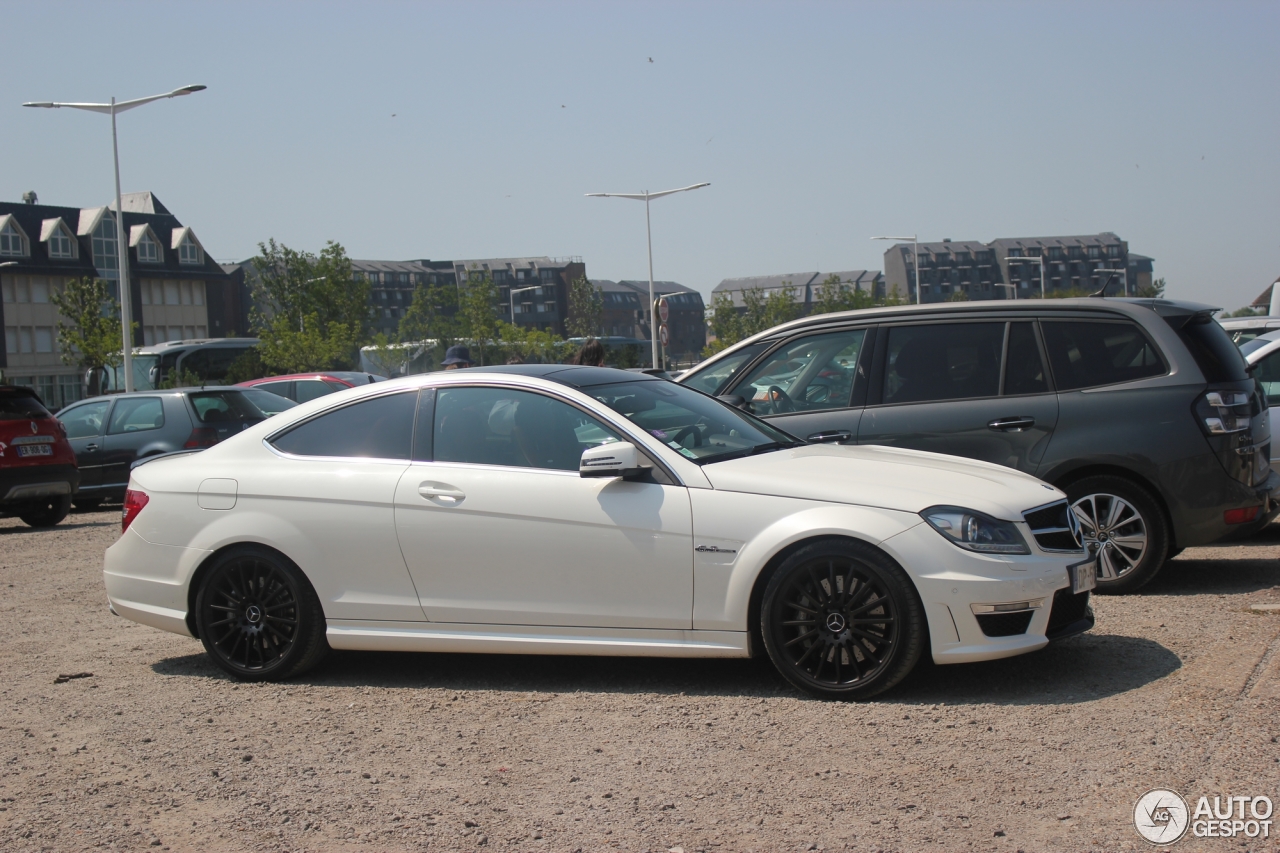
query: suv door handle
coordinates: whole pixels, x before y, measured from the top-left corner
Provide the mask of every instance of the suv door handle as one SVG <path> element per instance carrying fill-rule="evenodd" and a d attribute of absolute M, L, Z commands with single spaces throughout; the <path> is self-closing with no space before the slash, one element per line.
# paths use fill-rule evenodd
<path fill-rule="evenodd" d="M 807 437 L 807 441 L 819 443 L 848 441 L 852 439 L 852 432 L 845 430 L 821 432 L 812 434 Z"/>
<path fill-rule="evenodd" d="M 85 446 L 85 451 L 89 452 L 98 450 L 98 446 L 96 443 L 92 443 Z"/>
<path fill-rule="evenodd" d="M 420 484 L 418 491 L 421 496 L 428 499 L 436 499 L 451 505 L 460 504 L 465 497 L 464 492 L 447 484 L 427 482 Z"/>
<path fill-rule="evenodd" d="M 1019 432 L 1032 427 L 1035 425 L 1035 418 L 1027 416 L 1009 417 L 997 419 L 990 421 L 987 426 L 991 429 L 1000 431 Z"/>

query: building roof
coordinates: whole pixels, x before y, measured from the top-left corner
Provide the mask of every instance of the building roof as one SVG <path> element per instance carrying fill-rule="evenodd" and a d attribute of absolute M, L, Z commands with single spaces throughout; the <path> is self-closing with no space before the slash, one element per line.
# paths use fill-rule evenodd
<path fill-rule="evenodd" d="M 694 289 L 673 281 L 658 281 L 654 280 L 654 291 L 655 295 L 675 293 L 690 293 L 701 296 Z M 623 280 L 616 283 L 621 286 L 638 293 L 647 299 L 649 284 L 648 280 Z"/>
<path fill-rule="evenodd" d="M 149 192 L 123 193 L 121 197 L 123 208 L 126 213 L 140 213 L 166 215 L 171 215 L 170 211 L 159 201 L 154 194 Z M 115 205 L 113 201 L 109 206 L 111 210 L 115 210 Z"/>
<path fill-rule="evenodd" d="M 1119 245 L 1125 242 L 1113 232 L 1101 232 L 1093 235 L 1056 236 L 1025 238 L 1001 238 L 991 241 L 990 246 L 1000 249 L 1016 248 L 1023 247 L 1029 248 L 1044 247 L 1079 247 L 1105 245 Z"/>
<path fill-rule="evenodd" d="M 1269 309 L 1273 291 L 1277 283 L 1280 283 L 1280 278 L 1277 278 L 1276 282 L 1269 286 L 1251 303 L 1250 307 L 1259 308 L 1259 307 Z"/>
<path fill-rule="evenodd" d="M 726 278 L 714 287 L 712 292 L 731 291 L 740 291 L 758 288 L 769 291 L 790 287 L 798 290 L 812 283 L 821 274 L 815 271 L 735 278 Z"/>

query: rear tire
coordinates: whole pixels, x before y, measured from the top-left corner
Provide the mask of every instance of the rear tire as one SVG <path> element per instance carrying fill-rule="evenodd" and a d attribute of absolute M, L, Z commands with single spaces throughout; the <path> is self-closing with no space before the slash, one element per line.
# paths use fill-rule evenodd
<path fill-rule="evenodd" d="M 1082 539 L 1098 553 L 1097 593 L 1117 595 L 1133 593 L 1153 579 L 1170 556 L 1170 536 L 1164 514 L 1155 498 L 1145 489 L 1123 477 L 1100 475 L 1083 478 L 1065 488 L 1073 511 L 1080 523 Z"/>
<path fill-rule="evenodd" d="M 782 676 L 794 685 L 821 699 L 866 700 L 895 686 L 912 671 L 927 644 L 927 630 L 922 607 L 912 581 L 897 563 L 873 546 L 848 540 L 830 539 L 804 546 L 786 559 L 770 579 L 763 596 L 760 627 L 767 653 Z"/>
<path fill-rule="evenodd" d="M 301 570 L 280 554 L 261 547 L 243 547 L 221 554 L 203 577 L 196 599 L 196 621 L 200 638 L 210 658 L 227 673 L 244 681 L 279 681 L 299 674 L 318 664 L 328 652 L 325 616 L 317 595 Z"/>
<path fill-rule="evenodd" d="M 53 527 L 64 519 L 70 511 L 72 500 L 71 495 L 61 495 L 35 501 L 23 507 L 22 511 L 18 513 L 20 519 L 28 525 L 35 528 Z"/>

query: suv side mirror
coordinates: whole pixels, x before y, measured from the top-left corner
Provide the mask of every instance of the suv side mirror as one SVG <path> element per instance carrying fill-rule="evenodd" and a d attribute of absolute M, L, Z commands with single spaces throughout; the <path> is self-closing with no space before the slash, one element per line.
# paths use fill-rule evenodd
<path fill-rule="evenodd" d="M 599 477 L 631 479 L 641 476 L 645 471 L 640 464 L 640 453 L 633 444 L 626 442 L 613 442 L 586 449 L 583 453 L 580 462 L 580 476 L 585 478 L 592 477 Z"/>
<path fill-rule="evenodd" d="M 743 396 L 735 394 L 719 395 L 717 399 L 730 406 L 745 411 L 750 411 L 748 407 L 748 401 Z"/>

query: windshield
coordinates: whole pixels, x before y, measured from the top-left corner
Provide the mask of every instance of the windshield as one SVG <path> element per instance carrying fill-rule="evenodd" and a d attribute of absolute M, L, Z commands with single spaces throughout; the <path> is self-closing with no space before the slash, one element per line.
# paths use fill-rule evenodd
<path fill-rule="evenodd" d="M 743 412 L 706 395 L 674 383 L 661 381 L 637 381 L 590 387 L 583 390 L 690 460 L 702 464 L 803 444 L 797 439 Z"/>
<path fill-rule="evenodd" d="M 767 347 L 769 343 L 759 343 L 742 349 L 701 370 L 695 370 L 680 377 L 681 384 L 687 385 L 707 394 L 716 394 L 737 371 Z"/>
<path fill-rule="evenodd" d="M 1239 349 L 1242 355 L 1247 356 L 1253 352 L 1275 342 L 1275 339 L 1269 336 L 1254 338 L 1240 345 Z"/>

